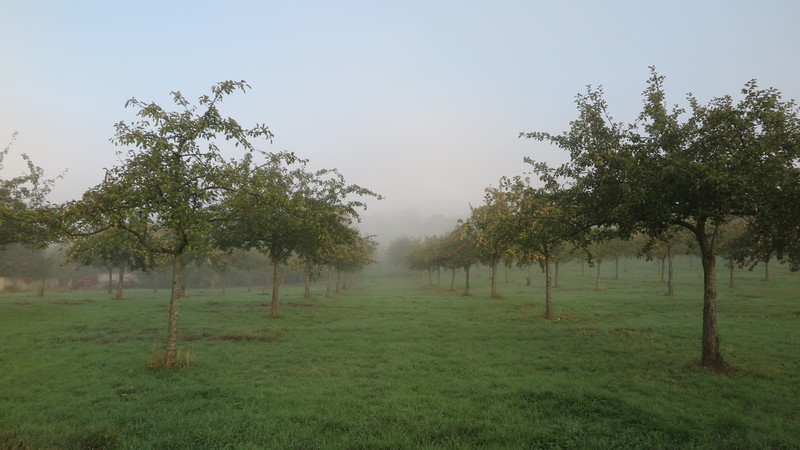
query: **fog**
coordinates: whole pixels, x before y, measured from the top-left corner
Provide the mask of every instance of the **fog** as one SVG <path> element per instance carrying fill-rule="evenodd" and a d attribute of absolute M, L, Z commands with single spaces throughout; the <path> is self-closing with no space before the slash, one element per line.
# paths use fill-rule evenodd
<path fill-rule="evenodd" d="M 169 91 L 180 90 L 190 101 L 208 92 L 210 85 L 228 79 L 249 81 L 252 91 L 226 98 L 221 111 L 246 126 L 265 122 L 275 134 L 274 141 L 260 145 L 265 151 L 291 151 L 309 160 L 312 168 L 336 168 L 349 180 L 385 196 L 383 201 L 370 201 L 360 227 L 384 243 L 400 235 L 440 234 L 482 202 L 483 190 L 501 177 L 525 173 L 524 156 L 556 165 L 567 157 L 550 145 L 517 138 L 520 131 L 564 131 L 575 116 L 574 97 L 589 85 L 602 85 L 613 114 L 619 121 L 635 121 L 651 64 L 665 77 L 670 103 L 682 103 L 688 91 L 702 100 L 737 92 L 750 78 L 782 90 L 786 97 L 800 98 L 800 63 L 795 55 L 800 36 L 800 4 L 794 1 L 620 2 L 575 1 L 542 3 L 518 0 L 494 2 L 254 2 L 108 2 L 10 1 L 0 6 L 0 47 L 3 55 L 0 76 L 0 142 L 4 143 L 18 130 L 14 153 L 26 153 L 52 177 L 68 170 L 57 183 L 51 200 L 58 202 L 75 198 L 102 179 L 103 169 L 119 162 L 110 140 L 115 122 L 135 120 L 134 111 L 123 107 L 129 97 L 174 109 Z M 20 161 L 8 162 L 3 175 L 21 169 Z"/>

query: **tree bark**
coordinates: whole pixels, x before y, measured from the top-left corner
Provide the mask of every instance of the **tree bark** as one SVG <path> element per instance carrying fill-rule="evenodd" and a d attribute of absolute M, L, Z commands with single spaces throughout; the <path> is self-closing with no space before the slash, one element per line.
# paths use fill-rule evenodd
<path fill-rule="evenodd" d="M 765 259 L 764 264 L 765 271 L 765 275 L 763 281 L 771 281 L 771 279 L 769 271 L 769 259 Z"/>
<path fill-rule="evenodd" d="M 597 262 L 596 279 L 595 290 L 598 291 L 602 290 L 600 283 L 600 271 L 602 263 L 602 261 L 598 260 Z"/>
<path fill-rule="evenodd" d="M 272 260 L 273 272 L 273 278 L 272 291 L 271 308 L 270 317 L 277 318 L 279 314 L 278 313 L 279 290 L 280 280 L 280 262 L 276 260 Z"/>
<path fill-rule="evenodd" d="M 469 266 L 465 266 L 465 289 L 463 295 L 465 296 L 469 296 L 470 282 L 470 268 Z"/>
<path fill-rule="evenodd" d="M 125 272 L 126 265 L 125 261 L 122 261 L 119 266 L 118 275 L 116 294 L 114 298 L 117 300 L 123 299 L 123 284 Z"/>
<path fill-rule="evenodd" d="M 552 301 L 552 290 L 551 267 L 551 263 L 549 255 L 545 257 L 545 309 L 544 318 L 550 320 L 554 318 L 553 308 Z"/>
<path fill-rule="evenodd" d="M 699 221 L 698 227 L 695 233 L 700 247 L 704 279 L 704 294 L 703 317 L 701 345 L 701 364 L 706 367 L 715 368 L 724 368 L 724 362 L 719 350 L 719 337 L 717 331 L 716 313 L 717 303 L 716 270 L 716 261 L 713 249 L 713 245 L 705 231 L 705 225 L 704 221 Z"/>
<path fill-rule="evenodd" d="M 452 269 L 451 270 L 452 273 L 451 278 L 450 291 L 455 291 L 455 283 L 456 269 L 454 268 Z"/>
<path fill-rule="evenodd" d="M 312 270 L 312 266 L 310 261 L 306 261 L 305 265 L 304 276 L 305 280 L 304 281 L 304 291 L 303 298 L 311 298 L 311 286 Z"/>
<path fill-rule="evenodd" d="M 491 265 L 491 298 L 499 298 L 497 290 L 497 269 L 498 263 L 494 261 Z"/>
<path fill-rule="evenodd" d="M 667 258 L 668 268 L 667 287 L 667 291 L 666 295 L 670 296 L 674 296 L 674 291 L 673 278 L 674 274 L 673 263 L 674 256 L 672 254 L 670 246 L 667 246 Z"/>
<path fill-rule="evenodd" d="M 188 298 L 189 296 L 188 291 L 189 289 L 188 282 L 186 274 L 186 269 L 185 265 L 182 266 L 181 283 L 181 290 L 180 292 L 181 298 Z"/>
<path fill-rule="evenodd" d="M 183 274 L 182 254 L 176 254 L 173 258 L 173 268 L 171 294 L 170 300 L 166 347 L 165 354 L 164 367 L 175 367 L 177 363 L 177 338 L 179 311 L 179 304 L 183 288 L 182 282 Z"/>
<path fill-rule="evenodd" d="M 108 293 L 109 295 L 113 293 L 113 267 L 109 265 L 108 270 Z"/>
<path fill-rule="evenodd" d="M 327 271 L 326 288 L 325 297 L 328 298 L 331 296 L 332 286 L 332 273 L 333 269 L 332 266 L 328 266 Z"/>
<path fill-rule="evenodd" d="M 619 256 L 618 256 L 616 257 L 615 258 L 615 274 L 614 279 L 617 280 L 619 279 Z"/>
<path fill-rule="evenodd" d="M 730 258 L 729 259 L 729 287 L 731 288 L 735 288 L 735 265 L 733 257 L 732 257 Z"/>

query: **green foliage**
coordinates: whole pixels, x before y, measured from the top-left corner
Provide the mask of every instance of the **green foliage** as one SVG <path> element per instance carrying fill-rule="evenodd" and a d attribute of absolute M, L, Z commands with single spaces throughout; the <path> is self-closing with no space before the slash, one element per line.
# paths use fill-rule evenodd
<path fill-rule="evenodd" d="M 60 249 L 54 245 L 48 248 L 33 248 L 19 244 L 11 244 L 0 250 L 0 276 L 16 278 L 33 278 L 38 286 L 38 295 L 43 296 L 45 291 L 45 279 L 58 273 L 59 263 L 64 259 Z"/>
<path fill-rule="evenodd" d="M 117 267 L 123 264 L 130 269 L 147 271 L 155 265 L 155 254 L 147 251 L 141 245 L 134 235 L 123 230 L 114 228 L 110 228 L 100 233 L 77 237 L 71 240 L 66 254 L 67 259 L 87 266 L 104 267 Z"/>
<path fill-rule="evenodd" d="M 123 229 L 133 234 L 150 251 L 175 255 L 191 250 L 205 251 L 209 244 L 206 238 L 216 222 L 223 218 L 214 207 L 228 191 L 236 188 L 236 175 L 240 162 L 234 159 L 224 160 L 217 140 L 231 141 L 237 147 L 241 146 L 248 155 L 256 150 L 250 140 L 258 138 L 271 139 L 272 133 L 262 124 L 246 130 L 232 118 L 223 118 L 217 107 L 224 97 L 238 89 L 244 91 L 249 87 L 246 83 L 226 81 L 212 87 L 212 96 L 202 95 L 194 107 L 178 92 L 172 92 L 174 101 L 183 110 L 169 112 L 154 104 L 131 99 L 125 104 L 139 109 L 137 114 L 142 120 L 130 124 L 117 122 L 114 143 L 121 146 L 133 146 L 137 149 L 127 151 L 121 164 L 108 170 L 103 183 L 88 191 L 77 207 L 80 217 L 96 227 L 111 226 Z"/>
<path fill-rule="evenodd" d="M 475 237 L 475 242 L 482 263 L 495 267 L 501 258 L 512 255 L 515 238 L 515 229 L 513 225 L 513 210 L 507 193 L 498 189 L 486 188 L 485 204 L 473 209 L 468 221 Z"/>
<path fill-rule="evenodd" d="M 800 171 L 795 167 L 800 155 L 800 116 L 794 101 L 783 101 L 776 89 L 759 89 L 755 81 L 748 82 L 742 91 L 743 98 L 735 103 L 730 96 L 715 98 L 705 106 L 689 95 L 690 115 L 684 120 L 685 109 L 676 107 L 669 111 L 665 103 L 664 78 L 653 70 L 645 90 L 643 109 L 636 122 L 629 124 L 615 122 L 611 117 L 601 89 L 588 88 L 586 93 L 577 97 L 578 117 L 567 132 L 560 135 L 539 132 L 525 133 L 521 136 L 552 142 L 570 153 L 570 161 L 552 170 L 538 170 L 542 179 L 549 187 L 560 182 L 566 185 L 558 201 L 568 207 L 582 228 L 598 230 L 600 239 L 615 235 L 624 237 L 661 230 L 668 225 L 683 227 L 695 237 L 705 270 L 702 358 L 705 365 L 717 367 L 725 366 L 720 353 L 715 314 L 717 301 L 715 266 L 719 228 L 737 218 L 747 220 L 751 233 L 767 237 L 763 242 L 772 242 L 782 257 L 793 258 L 793 248 L 798 248 L 800 213 L 795 200 L 800 194 Z"/>
<path fill-rule="evenodd" d="M 221 214 L 227 218 L 218 225 L 212 234 L 216 246 L 226 249 L 254 249 L 269 255 L 273 263 L 285 263 L 295 251 L 318 262 L 323 262 L 332 254 L 331 250 L 337 242 L 353 240 L 349 226 L 358 216 L 357 208 L 366 206 L 359 198 L 354 200 L 353 196 L 367 196 L 380 197 L 368 190 L 355 185 L 347 185 L 341 175 L 334 170 L 324 170 L 312 173 L 305 170 L 306 161 L 298 159 L 292 154 L 274 154 L 265 164 L 251 165 L 247 160 L 239 170 L 240 187 L 235 191 L 231 191 L 220 208 Z"/>
<path fill-rule="evenodd" d="M 48 205 L 46 198 L 55 183 L 55 179 L 45 179 L 43 170 L 34 164 L 26 154 L 21 155 L 28 172 L 10 178 L 0 177 L 0 246 L 12 243 L 22 243 L 29 246 L 44 247 L 55 239 L 50 228 L 44 225 L 41 215 L 41 210 L 45 209 Z M 11 150 L 14 141 L 17 137 L 17 133 L 13 133 L 11 140 L 0 152 L 0 170 L 4 169 L 4 162 Z"/>
<path fill-rule="evenodd" d="M 273 154 L 265 164 L 253 164 L 248 160 L 241 165 L 238 172 L 240 187 L 230 192 L 219 206 L 220 213 L 225 217 L 209 235 L 216 246 L 225 250 L 255 250 L 269 256 L 273 269 L 273 287 L 272 316 L 276 318 L 279 292 L 279 267 L 285 264 L 294 253 L 306 268 L 306 278 L 309 280 L 313 265 L 327 265 L 352 270 L 371 261 L 371 257 L 363 251 L 364 241 L 350 225 L 358 218 L 358 208 L 365 206 L 360 196 L 381 197 L 360 186 L 346 184 L 342 175 L 335 170 L 308 172 L 305 168 L 306 161 L 297 159 L 293 154 Z"/>

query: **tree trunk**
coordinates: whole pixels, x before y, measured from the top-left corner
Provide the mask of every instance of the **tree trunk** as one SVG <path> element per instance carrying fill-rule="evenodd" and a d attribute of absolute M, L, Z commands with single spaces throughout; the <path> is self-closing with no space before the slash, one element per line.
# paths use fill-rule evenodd
<path fill-rule="evenodd" d="M 328 298 L 331 296 L 332 286 L 332 273 L 333 269 L 332 266 L 328 266 L 327 271 L 326 288 L 325 297 Z"/>
<path fill-rule="evenodd" d="M 704 279 L 704 290 L 703 319 L 701 345 L 701 364 L 706 367 L 718 369 L 724 367 L 724 362 L 719 350 L 719 337 L 717 331 L 716 313 L 717 301 L 716 272 L 716 261 L 712 245 L 705 233 L 705 223 L 698 220 L 699 224 L 696 234 L 701 253 Z"/>
<path fill-rule="evenodd" d="M 552 289 L 551 268 L 551 264 L 550 257 L 546 255 L 545 260 L 545 308 L 544 319 L 550 320 L 554 318 L 553 308 L 552 301 Z"/>
<path fill-rule="evenodd" d="M 765 259 L 764 264 L 765 271 L 765 275 L 763 281 L 771 281 L 771 278 L 769 272 L 769 259 Z"/>
<path fill-rule="evenodd" d="M 117 300 L 120 300 L 124 298 L 123 293 L 123 285 L 126 265 L 125 261 L 122 261 L 119 266 L 118 275 L 116 294 L 114 298 Z"/>
<path fill-rule="evenodd" d="M 618 255 L 615 259 L 615 274 L 614 279 L 617 280 L 619 279 L 619 258 Z"/>
<path fill-rule="evenodd" d="M 598 259 L 597 264 L 596 279 L 595 290 L 597 291 L 601 291 L 602 289 L 601 285 L 600 284 L 600 272 L 602 261 Z"/>
<path fill-rule="evenodd" d="M 311 286 L 312 270 L 312 266 L 311 262 L 307 260 L 305 264 L 304 277 L 305 278 L 304 283 L 304 291 L 303 298 L 311 298 Z"/>
<path fill-rule="evenodd" d="M 252 290 L 252 271 L 248 269 L 246 272 L 247 284 L 247 292 L 251 292 Z"/>
<path fill-rule="evenodd" d="M 497 269 L 498 263 L 494 261 L 491 266 L 491 298 L 499 298 L 497 290 Z"/>
<path fill-rule="evenodd" d="M 341 271 L 337 270 L 336 274 L 336 278 L 335 293 L 339 293 L 340 291 L 340 281 Z"/>
<path fill-rule="evenodd" d="M 181 254 L 176 254 L 173 258 L 173 270 L 168 323 L 167 338 L 164 363 L 164 367 L 174 367 L 178 364 L 177 357 L 177 338 L 179 311 L 179 304 L 183 289 L 183 263 Z"/>
<path fill-rule="evenodd" d="M 455 291 L 455 281 L 456 269 L 454 268 L 450 270 L 452 271 L 451 279 L 450 290 L 451 291 Z"/>
<path fill-rule="evenodd" d="M 735 265 L 733 257 L 732 257 L 730 258 L 729 259 L 729 287 L 731 288 L 735 288 Z"/>
<path fill-rule="evenodd" d="M 441 267 L 437 267 L 437 290 L 440 289 L 441 289 Z"/>
<path fill-rule="evenodd" d="M 272 263 L 273 269 L 273 280 L 272 291 L 271 308 L 270 317 L 274 318 L 278 317 L 279 286 L 280 284 L 280 262 L 273 259 Z"/>
<path fill-rule="evenodd" d="M 660 262 L 658 263 L 659 269 L 659 282 L 661 283 L 665 282 L 665 258 L 667 257 L 659 257 L 658 261 Z"/>
<path fill-rule="evenodd" d="M 109 265 L 108 270 L 108 293 L 109 295 L 113 293 L 113 267 Z"/>
<path fill-rule="evenodd" d="M 465 289 L 463 295 L 465 296 L 469 296 L 470 282 L 470 268 L 469 266 L 465 266 Z"/>
<path fill-rule="evenodd" d="M 666 295 L 670 296 L 674 296 L 674 290 L 673 279 L 674 273 L 673 264 L 674 256 L 672 255 L 670 246 L 667 246 L 667 258 L 668 268 L 667 287 L 667 291 Z"/>
<path fill-rule="evenodd" d="M 186 274 L 185 266 L 183 266 L 182 271 L 180 292 L 181 298 L 188 298 L 189 296 L 188 291 L 189 289 L 188 282 Z"/>

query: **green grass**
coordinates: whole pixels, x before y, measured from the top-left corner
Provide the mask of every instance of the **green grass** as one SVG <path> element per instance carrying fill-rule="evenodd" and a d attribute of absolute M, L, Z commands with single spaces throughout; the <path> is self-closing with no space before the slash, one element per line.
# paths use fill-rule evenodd
<path fill-rule="evenodd" d="M 473 281 L 473 297 L 422 285 L 420 276 L 365 275 L 360 287 L 329 298 L 302 299 L 299 286 L 283 289 L 280 319 L 267 319 L 269 297 L 258 292 L 194 290 L 181 304 L 181 345 L 197 360 L 194 367 L 172 371 L 145 369 L 148 354 L 164 346 L 168 291 L 130 290 L 125 301 L 111 300 L 107 293 L 88 291 L 50 293 L 42 299 L 25 293 L 0 295 L 0 448 L 476 448 L 800 448 L 800 277 L 773 266 L 773 282 L 760 282 L 761 273 L 737 272 L 737 288 L 728 288 L 725 270 L 720 270 L 719 322 L 723 354 L 734 368 L 722 374 L 697 367 L 702 303 L 700 268 L 681 260 L 676 270 L 676 296 L 667 298 L 653 263 L 630 261 L 618 280 L 612 279 L 613 263 L 603 265 L 602 291 L 594 291 L 594 270 L 570 264 L 562 269 L 561 287 L 554 292 L 557 320 L 542 320 L 542 275 L 536 270 L 532 286 L 524 286 L 524 273 L 512 271 L 517 283 L 499 283 L 504 299 L 489 299 L 486 271 Z M 449 277 L 442 273 L 442 286 L 449 286 Z"/>

